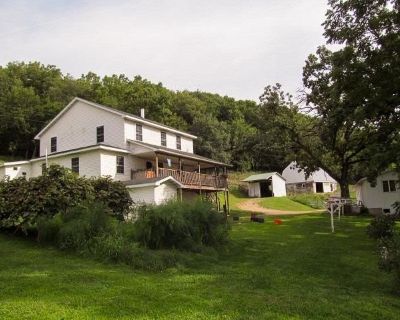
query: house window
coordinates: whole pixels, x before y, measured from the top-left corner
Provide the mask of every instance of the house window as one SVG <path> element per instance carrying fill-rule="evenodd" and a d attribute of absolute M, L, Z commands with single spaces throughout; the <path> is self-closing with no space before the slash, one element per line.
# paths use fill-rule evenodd
<path fill-rule="evenodd" d="M 56 152 L 57 150 L 57 137 L 52 137 L 51 140 L 51 152 Z"/>
<path fill-rule="evenodd" d="M 161 146 L 165 146 L 167 145 L 166 132 L 161 132 Z"/>
<path fill-rule="evenodd" d="M 181 150 L 181 138 L 180 136 L 176 136 L 176 149 Z"/>
<path fill-rule="evenodd" d="M 72 172 L 78 173 L 79 175 L 79 157 L 76 157 L 71 159 L 71 168 Z"/>
<path fill-rule="evenodd" d="M 382 180 L 383 186 L 383 192 L 395 192 L 396 190 L 396 181 L 394 180 L 384 180 L 383 182 Z"/>
<path fill-rule="evenodd" d="M 118 174 L 124 174 L 124 157 L 122 156 L 117 156 L 116 159 L 116 170 Z"/>
<path fill-rule="evenodd" d="M 18 170 L 18 167 L 13 167 L 13 170 L 16 171 Z"/>
<path fill-rule="evenodd" d="M 101 143 L 104 142 L 104 126 L 98 126 L 96 129 L 96 131 L 97 143 Z"/>
<path fill-rule="evenodd" d="M 141 141 L 143 141 L 143 135 L 142 130 L 143 132 L 142 125 L 138 124 L 136 124 L 136 125 L 136 140 Z"/>

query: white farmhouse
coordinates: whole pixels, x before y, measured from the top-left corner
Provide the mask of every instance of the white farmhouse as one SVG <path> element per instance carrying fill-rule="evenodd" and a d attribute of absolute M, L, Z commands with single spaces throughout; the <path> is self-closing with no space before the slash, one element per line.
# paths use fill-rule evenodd
<path fill-rule="evenodd" d="M 227 164 L 197 155 L 193 153 L 193 141 L 196 136 L 144 118 L 144 109 L 141 110 L 141 116 L 137 116 L 79 98 L 75 98 L 34 137 L 40 142 L 40 157 L 28 161 L 8 162 L 0 166 L 0 178 L 35 177 L 41 175 L 46 165 L 57 164 L 69 168 L 81 176 L 91 177 L 108 176 L 115 180 L 125 182 L 133 201 L 159 204 L 164 201 L 178 196 L 182 198 L 192 198 L 200 193 L 210 195 L 222 191 L 227 193 Z"/>
<path fill-rule="evenodd" d="M 400 201 L 400 183 L 398 174 L 393 171 L 387 171 L 377 177 L 376 182 L 372 184 L 365 177 L 356 183 L 356 196 L 358 203 L 367 207 L 372 214 L 387 213 L 394 213 L 393 205 L 396 201 Z"/>
<path fill-rule="evenodd" d="M 337 190 L 337 181 L 332 178 L 328 173 L 320 168 L 312 173 L 307 177 L 307 176 L 304 170 L 300 169 L 295 161 L 293 161 L 283 170 L 282 175 L 286 180 L 286 187 L 288 193 L 302 193 L 304 192 L 321 193 L 333 192 Z"/>
<path fill-rule="evenodd" d="M 285 185 L 286 181 L 279 173 L 275 172 L 265 173 L 260 174 L 252 175 L 241 181 L 248 183 L 248 193 L 249 197 L 277 197 L 286 196 L 286 189 Z"/>

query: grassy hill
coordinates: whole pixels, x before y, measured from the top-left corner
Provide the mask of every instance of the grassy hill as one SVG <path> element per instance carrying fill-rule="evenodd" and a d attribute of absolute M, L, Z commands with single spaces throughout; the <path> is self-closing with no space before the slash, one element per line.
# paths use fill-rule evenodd
<path fill-rule="evenodd" d="M 127 267 L 98 262 L 47 247 L 9 235 L 0 234 L 0 319 L 178 319 L 349 319 L 398 319 L 400 300 L 393 292 L 393 278 L 378 269 L 374 242 L 367 237 L 364 231 L 369 219 L 357 217 L 344 217 L 337 225 L 337 233 L 330 234 L 329 218 L 323 215 L 283 218 L 283 226 L 273 225 L 273 218 L 267 218 L 264 224 L 250 223 L 247 216 L 232 226 L 231 242 L 219 256 L 213 253 L 187 254 L 187 265 L 160 273 L 135 271 Z"/>

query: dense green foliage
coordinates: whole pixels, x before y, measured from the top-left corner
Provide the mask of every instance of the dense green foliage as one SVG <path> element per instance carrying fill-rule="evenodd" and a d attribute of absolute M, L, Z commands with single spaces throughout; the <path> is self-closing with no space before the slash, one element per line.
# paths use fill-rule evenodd
<path fill-rule="evenodd" d="M 45 242 L 53 245 L 60 249 L 78 253 L 87 257 L 89 256 L 99 260 L 126 264 L 132 267 L 149 270 L 160 271 L 168 267 L 174 266 L 177 262 L 177 254 L 172 251 L 167 252 L 163 251 L 152 251 L 141 248 L 135 240 L 135 226 L 131 223 L 119 221 L 112 217 L 110 210 L 105 205 L 91 202 L 87 202 L 71 208 L 64 213 L 60 213 L 52 217 L 41 217 L 37 225 L 39 242 Z"/>
<path fill-rule="evenodd" d="M 157 206 L 143 206 L 138 209 L 138 218 L 135 224 L 136 228 L 137 240 L 143 245 L 152 249 L 162 249 L 175 248 L 196 251 L 202 248 L 200 246 L 217 246 L 225 243 L 227 239 L 229 226 L 224 215 L 214 209 L 211 204 L 207 202 L 198 200 L 194 202 L 184 202 L 182 203 L 173 201 Z"/>
<path fill-rule="evenodd" d="M 252 101 L 236 100 L 226 96 L 202 92 L 175 92 L 167 89 L 160 84 L 154 84 L 138 76 L 131 79 L 123 75 L 112 75 L 101 78 L 93 73 L 89 73 L 78 79 L 65 75 L 55 66 L 46 66 L 35 62 L 33 63 L 12 63 L 0 68 L 0 120 L 2 124 L 0 128 L 0 154 L 28 158 L 35 154 L 35 146 L 32 141 L 35 135 L 66 105 L 76 96 L 107 105 L 134 114 L 139 114 L 140 108 L 145 108 L 147 118 L 187 131 L 200 137 L 195 142 L 195 150 L 198 154 L 231 163 L 238 169 L 262 168 L 268 170 L 282 170 L 284 153 L 279 146 L 279 139 L 266 134 L 265 129 L 261 132 L 258 127 L 259 117 L 256 103 Z M 269 150 L 276 145 L 274 152 L 259 153 L 262 150 Z M 263 119 L 264 127 L 268 119 Z"/>
<path fill-rule="evenodd" d="M 389 238 L 393 237 L 395 230 L 395 215 L 382 214 L 381 215 L 377 215 L 371 222 L 369 226 L 367 228 L 367 233 L 370 237 L 374 239 Z"/>
<path fill-rule="evenodd" d="M 104 203 L 107 207 L 111 209 L 111 213 L 116 216 L 121 220 L 127 213 L 132 202 L 128 192 L 124 186 L 120 183 L 106 178 L 88 179 L 79 176 L 67 169 L 56 165 L 52 165 L 45 171 L 43 175 L 27 180 L 24 178 L 0 181 L 0 227 L 6 228 L 15 227 L 26 229 L 34 226 L 37 222 L 40 216 L 51 217 L 60 212 L 64 212 L 69 208 L 77 205 L 84 201 L 89 200 Z"/>
<path fill-rule="evenodd" d="M 392 320 L 399 319 L 400 298 L 392 292 L 393 276 L 380 272 L 377 266 L 377 256 L 372 255 L 375 244 L 365 233 L 365 228 L 369 222 L 369 218 L 344 216 L 337 225 L 337 233 L 331 234 L 329 217 L 322 215 L 285 217 L 281 226 L 273 225 L 273 218 L 267 218 L 264 224 L 249 223 L 249 216 L 242 216 L 240 221 L 232 225 L 231 239 L 226 250 L 217 256 L 211 252 L 196 254 L 184 253 L 189 263 L 157 273 L 133 270 L 128 266 L 119 266 L 106 264 L 8 235 L 0 234 L 0 318 L 37 320 L 48 319 L 180 319 L 218 320 L 222 319 L 321 320 L 379 319 Z"/>

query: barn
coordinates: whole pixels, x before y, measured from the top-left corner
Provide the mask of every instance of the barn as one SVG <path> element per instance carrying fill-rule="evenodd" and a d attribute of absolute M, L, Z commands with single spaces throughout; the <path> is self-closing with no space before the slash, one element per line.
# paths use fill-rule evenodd
<path fill-rule="evenodd" d="M 249 197 L 277 197 L 286 196 L 286 181 L 279 173 L 275 172 L 268 173 L 264 173 L 260 174 L 252 175 L 241 181 L 248 183 L 248 193 Z"/>

